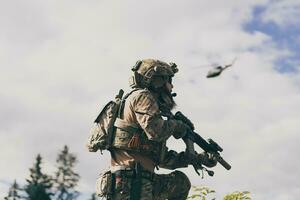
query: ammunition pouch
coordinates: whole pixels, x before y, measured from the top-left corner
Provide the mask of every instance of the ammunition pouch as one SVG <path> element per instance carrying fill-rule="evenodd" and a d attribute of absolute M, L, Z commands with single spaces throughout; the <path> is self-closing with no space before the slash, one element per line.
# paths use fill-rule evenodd
<path fill-rule="evenodd" d="M 98 178 L 97 177 L 96 186 L 96 195 L 100 197 L 105 197 L 106 199 L 110 199 L 111 195 L 112 196 L 114 188 L 114 183 L 115 181 L 113 177 L 114 177 L 111 171 L 107 171 L 104 173 L 100 174 Z"/>
<path fill-rule="evenodd" d="M 115 124 L 116 129 L 114 138 L 112 144 L 113 147 L 116 148 L 129 151 L 137 152 L 144 155 L 149 156 L 157 162 L 158 162 L 162 144 L 161 143 L 149 140 L 143 130 L 140 128 L 135 124 L 130 124 L 127 122 L 119 118 L 117 118 Z"/>

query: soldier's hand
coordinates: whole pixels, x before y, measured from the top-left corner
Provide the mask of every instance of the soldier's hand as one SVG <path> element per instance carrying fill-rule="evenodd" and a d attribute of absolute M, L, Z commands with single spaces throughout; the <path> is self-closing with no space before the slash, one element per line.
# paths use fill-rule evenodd
<path fill-rule="evenodd" d="M 180 120 L 175 120 L 176 122 L 176 128 L 173 134 L 174 138 L 178 139 L 183 137 L 191 130 L 189 126 L 184 123 Z"/>
<path fill-rule="evenodd" d="M 198 162 L 199 162 L 207 167 L 211 168 L 212 167 L 216 166 L 217 162 L 217 161 L 216 157 L 212 154 L 210 153 L 204 152 L 202 153 L 197 155 L 197 158 Z"/>

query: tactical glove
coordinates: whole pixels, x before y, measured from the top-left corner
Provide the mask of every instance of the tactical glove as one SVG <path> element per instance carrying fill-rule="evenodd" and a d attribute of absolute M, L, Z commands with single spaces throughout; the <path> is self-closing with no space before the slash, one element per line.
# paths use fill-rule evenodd
<path fill-rule="evenodd" d="M 173 133 L 174 138 L 178 139 L 184 137 L 188 132 L 189 130 L 190 132 L 190 127 L 184 123 L 180 120 L 174 120 L 176 124 L 175 127 L 175 129 Z"/>
<path fill-rule="evenodd" d="M 210 168 L 216 166 L 217 162 L 216 157 L 212 154 L 210 153 L 204 152 L 200 154 L 197 154 L 197 161 L 202 164 L 205 165 L 205 166 Z"/>

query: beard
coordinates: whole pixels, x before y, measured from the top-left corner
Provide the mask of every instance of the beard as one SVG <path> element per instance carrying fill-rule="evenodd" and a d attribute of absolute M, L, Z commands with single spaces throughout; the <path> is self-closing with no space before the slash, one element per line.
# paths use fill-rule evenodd
<path fill-rule="evenodd" d="M 160 87 L 156 87 L 150 86 L 149 89 L 151 91 L 154 93 L 158 101 L 159 107 L 162 112 L 169 112 L 176 107 L 176 103 L 170 90 L 168 90 L 165 84 L 164 85 Z"/>
<path fill-rule="evenodd" d="M 160 90 L 158 92 L 159 101 L 160 105 L 160 109 L 163 110 L 167 109 L 169 111 L 173 110 L 176 106 L 176 103 L 170 91 L 169 91 L 165 88 L 160 88 Z"/>

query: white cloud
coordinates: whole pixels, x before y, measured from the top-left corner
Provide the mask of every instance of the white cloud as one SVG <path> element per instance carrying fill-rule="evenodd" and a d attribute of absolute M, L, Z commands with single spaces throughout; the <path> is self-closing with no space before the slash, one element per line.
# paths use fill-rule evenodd
<path fill-rule="evenodd" d="M 83 192 L 92 192 L 97 174 L 109 165 L 109 154 L 104 156 L 88 153 L 84 147 L 90 126 L 102 105 L 116 94 L 119 88 L 123 87 L 128 90 L 127 80 L 130 75 L 130 69 L 137 59 L 151 57 L 176 62 L 179 66 L 180 71 L 174 82 L 175 86 L 174 90 L 178 93 L 178 108 L 188 115 L 195 123 L 199 132 L 206 138 L 212 137 L 224 147 L 224 158 L 231 162 L 233 167 L 231 172 L 217 166 L 215 177 L 202 180 L 195 177 L 192 167 L 185 171 L 191 178 L 193 184 L 206 184 L 217 190 L 219 197 L 234 190 L 250 190 L 256 199 L 279 199 L 285 195 L 292 199 L 300 195 L 295 177 L 297 162 L 294 158 L 299 149 L 295 142 L 299 139 L 297 135 L 299 112 L 299 89 L 295 83 L 300 80 L 299 75 L 289 76 L 280 74 L 274 70 L 273 61 L 292 52 L 277 49 L 270 36 L 259 32 L 248 33 L 243 30 L 242 25 L 252 18 L 251 14 L 254 6 L 266 3 L 261 1 L 242 2 L 230 1 L 223 2 L 217 1 L 193 1 L 189 3 L 177 1 L 153 1 L 142 4 L 137 1 L 120 1 L 116 3 L 105 1 L 52 1 L 41 3 L 32 0 L 18 6 L 19 13 L 15 17 L 9 12 L 15 9 L 15 4 L 3 2 L 1 7 L 10 23 L 5 20 L 0 21 L 0 27 L 6 29 L 5 34 L 1 33 L 0 60 L 1 72 L 0 76 L 1 146 L 0 159 L 11 164 L 1 165 L 0 179 L 10 181 L 16 177 L 21 180 L 28 176 L 28 169 L 32 164 L 37 153 L 41 153 L 45 160 L 47 171 L 53 171 L 53 165 L 57 152 L 66 144 L 70 146 L 70 150 L 78 155 L 79 162 L 78 169 L 82 177 L 80 187 Z M 205 79 L 208 68 L 199 66 L 212 62 L 229 63 L 235 56 L 239 56 L 236 64 L 217 79 Z M 17 33 L 26 33 L 22 40 L 22 46 L 15 40 Z M 30 23 L 33 17 L 34 25 L 28 27 L 21 24 Z M 279 180 L 284 181 L 285 185 L 280 185 Z M 169 146 L 176 146 L 171 141 Z M 22 19 L 23 14 L 28 17 Z"/>
<path fill-rule="evenodd" d="M 277 24 L 282 27 L 286 27 L 290 25 L 295 26 L 299 25 L 300 21 L 300 19 L 299 21 L 300 15 L 299 11 L 300 5 L 299 1 L 295 0 L 286 0 L 282 1 L 274 0 L 275 1 L 271 1 L 270 6 L 269 4 L 262 16 L 262 20 L 266 22 L 273 22 Z"/>

